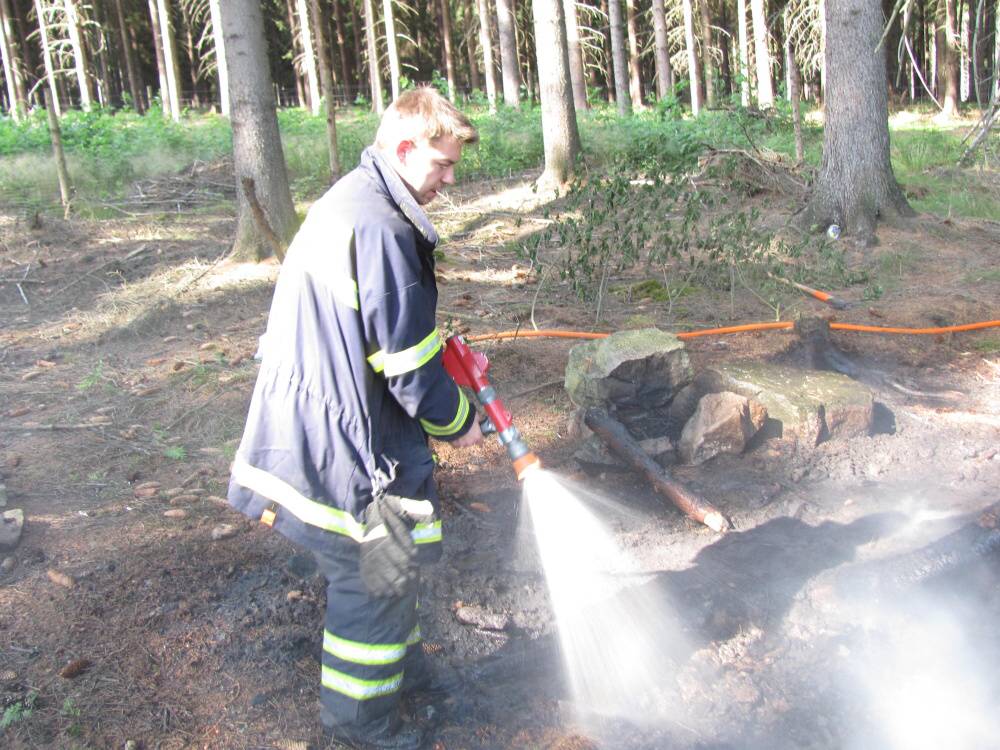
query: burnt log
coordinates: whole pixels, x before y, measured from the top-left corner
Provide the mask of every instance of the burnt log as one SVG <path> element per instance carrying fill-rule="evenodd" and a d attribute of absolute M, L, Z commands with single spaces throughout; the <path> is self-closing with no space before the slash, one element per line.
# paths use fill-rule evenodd
<path fill-rule="evenodd" d="M 603 409 L 591 408 L 586 411 L 584 419 L 587 426 L 617 455 L 644 475 L 658 493 L 665 497 L 679 510 L 691 519 L 704 524 L 716 532 L 725 532 L 729 527 L 729 523 L 720 512 L 671 478 L 666 471 L 648 455 L 622 424 Z"/>

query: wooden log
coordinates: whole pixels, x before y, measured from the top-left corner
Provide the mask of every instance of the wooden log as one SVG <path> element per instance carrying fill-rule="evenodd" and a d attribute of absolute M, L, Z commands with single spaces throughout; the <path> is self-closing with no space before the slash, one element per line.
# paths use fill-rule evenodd
<path fill-rule="evenodd" d="M 674 506 L 691 519 L 704 524 L 716 532 L 725 532 L 729 527 L 729 523 L 720 512 L 671 478 L 663 468 L 644 452 L 639 444 L 628 432 L 624 426 L 603 409 L 591 408 L 586 411 L 584 420 L 587 425 L 614 453 L 643 474 L 658 492 L 671 502 Z"/>

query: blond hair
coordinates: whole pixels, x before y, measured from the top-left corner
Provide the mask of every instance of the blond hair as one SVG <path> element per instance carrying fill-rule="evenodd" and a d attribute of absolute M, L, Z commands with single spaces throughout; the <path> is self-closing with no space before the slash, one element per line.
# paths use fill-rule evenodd
<path fill-rule="evenodd" d="M 392 149 L 399 141 L 427 139 L 432 142 L 443 137 L 452 137 L 464 145 L 476 144 L 479 138 L 478 132 L 466 116 L 436 90 L 427 85 L 402 93 L 386 110 L 382 118 L 376 135 L 375 146 L 380 149 Z"/>

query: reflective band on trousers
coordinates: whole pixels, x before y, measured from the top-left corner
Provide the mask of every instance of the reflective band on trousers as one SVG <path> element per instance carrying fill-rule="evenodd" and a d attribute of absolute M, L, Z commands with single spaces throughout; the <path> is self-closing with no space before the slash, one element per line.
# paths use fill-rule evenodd
<path fill-rule="evenodd" d="M 397 376 L 418 369 L 429 361 L 441 348 L 442 344 L 439 332 L 435 329 L 430 334 L 417 344 L 399 352 L 390 353 L 380 350 L 369 356 L 368 361 L 376 372 L 382 372 L 387 377 Z"/>
<path fill-rule="evenodd" d="M 324 665 L 322 669 L 322 686 L 326 688 L 360 701 L 390 694 L 399 690 L 402 683 L 403 673 L 401 672 L 389 678 L 381 680 L 367 680 L 354 677 Z"/>
<path fill-rule="evenodd" d="M 463 391 L 459 387 L 459 402 L 455 418 L 446 426 L 440 426 L 423 419 L 418 420 L 426 433 L 432 436 L 437 437 L 452 435 L 460 429 L 467 419 L 469 412 L 469 402 Z"/>
<path fill-rule="evenodd" d="M 356 520 L 351 514 L 307 498 L 281 479 L 251 465 L 237 454 L 231 469 L 232 478 L 241 485 L 263 497 L 282 506 L 305 523 L 349 537 L 359 543 L 372 540 L 386 535 L 386 528 L 382 523 L 368 531 L 366 524 Z M 410 532 L 415 544 L 424 544 L 442 541 L 442 526 L 440 521 L 417 523 Z M 401 498 L 401 504 L 404 510 L 415 515 L 429 515 L 433 513 L 433 506 L 430 501 Z"/>
<path fill-rule="evenodd" d="M 336 636 L 328 630 L 324 630 L 323 650 L 344 661 L 365 665 L 384 665 L 394 663 L 404 659 L 409 639 L 406 643 L 384 644 L 370 644 L 353 641 Z"/>

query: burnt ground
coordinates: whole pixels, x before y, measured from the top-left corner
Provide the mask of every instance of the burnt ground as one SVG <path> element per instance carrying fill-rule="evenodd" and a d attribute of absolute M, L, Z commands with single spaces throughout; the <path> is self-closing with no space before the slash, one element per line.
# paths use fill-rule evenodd
<path fill-rule="evenodd" d="M 446 520 L 446 559 L 426 574 L 421 602 L 426 650 L 466 676 L 466 690 L 442 706 L 407 709 L 431 730 L 434 748 L 979 748 L 1000 745 L 997 721 L 1000 599 L 997 517 L 987 508 L 1000 500 L 1000 334 L 995 331 L 918 338 L 835 334 L 837 343 L 860 363 L 880 405 L 880 433 L 805 449 L 774 439 L 696 467 L 673 466 L 675 476 L 725 512 L 735 528 L 723 537 L 684 519 L 629 472 L 585 473 L 571 458 L 576 446 L 561 380 L 570 341 L 536 340 L 487 344 L 493 376 L 526 437 L 552 471 L 590 493 L 619 544 L 635 558 L 644 574 L 624 583 L 605 609 L 626 611 L 629 596 L 668 602 L 661 638 L 673 644 L 654 684 L 635 685 L 636 716 L 581 718 L 564 674 L 545 584 L 519 530 L 519 490 L 498 446 L 491 443 L 463 453 L 441 446 L 439 477 Z M 238 516 L 221 501 L 256 370 L 252 356 L 265 321 L 276 265 L 236 265 L 225 258 L 232 219 L 209 210 L 98 222 L 45 220 L 40 230 L 0 216 L 0 472 L 11 508 L 23 508 L 29 520 L 0 580 L 0 742 L 10 748 L 298 748 L 315 742 L 324 587 L 285 540 Z M 531 326 L 591 330 L 596 313 L 552 277 L 542 283 L 504 243 L 545 221 L 543 200 L 522 181 L 465 186 L 434 214 L 444 232 L 441 312 L 476 333 Z M 875 263 L 892 276 L 882 297 L 839 314 L 840 321 L 926 327 L 997 318 L 997 224 L 922 217 L 906 228 L 884 229 L 874 258 L 850 258 L 852 264 Z M 680 329 L 767 319 L 774 315 L 751 295 L 705 292 L 684 299 L 683 308 L 607 295 L 600 330 L 655 324 Z M 688 346 L 694 366 L 747 357 L 806 363 L 793 335 L 772 333 L 692 340 Z M 788 294 L 784 315 L 828 313 L 818 303 Z M 830 290 L 857 301 L 859 288 Z"/>

